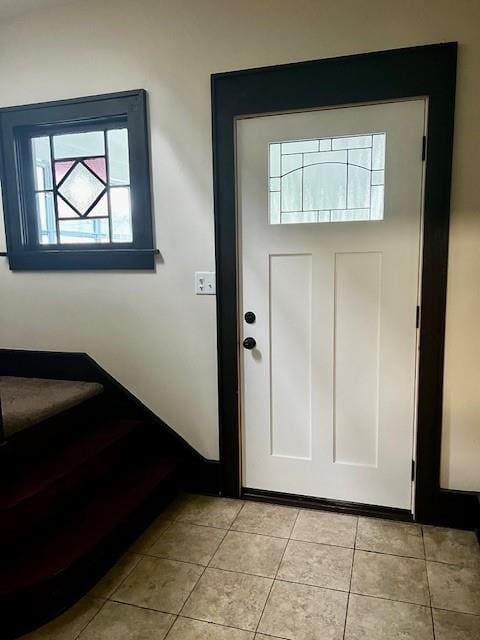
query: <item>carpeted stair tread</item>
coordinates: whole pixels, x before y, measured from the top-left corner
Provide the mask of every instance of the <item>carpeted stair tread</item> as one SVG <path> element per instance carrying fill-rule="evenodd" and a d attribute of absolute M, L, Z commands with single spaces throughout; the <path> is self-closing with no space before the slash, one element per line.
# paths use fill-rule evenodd
<path fill-rule="evenodd" d="M 33 539 L 18 558 L 5 558 L 0 569 L 0 595 L 14 594 L 28 588 L 36 587 L 67 570 L 87 556 L 119 526 L 123 524 L 139 505 L 146 500 L 160 485 L 174 474 L 179 464 L 179 460 L 172 456 L 160 458 L 151 452 L 136 459 L 109 479 L 109 484 L 102 486 L 94 496 L 72 514 L 51 533 L 43 538 Z"/>
<path fill-rule="evenodd" d="M 96 431 L 89 430 L 80 434 L 73 440 L 56 450 L 52 443 L 52 450 L 49 455 L 22 466 L 14 471 L 9 472 L 7 480 L 0 489 L 0 515 L 7 510 L 39 495 L 53 485 L 60 482 L 64 478 L 73 474 L 80 467 L 130 435 L 135 430 L 141 428 L 142 423 L 137 420 L 129 419 L 123 419 L 104 424 Z"/>
<path fill-rule="evenodd" d="M 98 383 L 79 381 L 59 380 L 6 376 L 0 376 L 0 393 L 3 421 L 4 436 L 8 438 L 25 429 L 74 407 L 103 392 L 103 386 Z"/>

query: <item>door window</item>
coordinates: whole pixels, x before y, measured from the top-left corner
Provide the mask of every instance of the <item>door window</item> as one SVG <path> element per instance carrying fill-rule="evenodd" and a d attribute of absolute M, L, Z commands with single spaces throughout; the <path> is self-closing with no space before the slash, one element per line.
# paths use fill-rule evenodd
<path fill-rule="evenodd" d="M 383 220 L 384 212 L 384 185 L 386 133 L 373 133 L 357 135 L 269 143 L 269 224 L 340 222 Z"/>

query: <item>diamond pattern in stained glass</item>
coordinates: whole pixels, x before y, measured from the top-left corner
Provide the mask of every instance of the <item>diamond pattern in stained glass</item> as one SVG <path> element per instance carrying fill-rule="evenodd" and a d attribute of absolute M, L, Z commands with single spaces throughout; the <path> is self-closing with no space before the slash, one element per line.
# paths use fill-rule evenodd
<path fill-rule="evenodd" d="M 78 163 L 57 190 L 81 215 L 85 214 L 104 190 L 105 186 L 93 173 L 82 164 Z"/>
<path fill-rule="evenodd" d="M 52 135 L 32 138 L 32 166 L 34 181 L 39 239 L 40 244 L 117 243 L 127 244 L 133 242 L 133 233 L 128 134 L 127 128 Z M 278 174 L 276 178 L 278 193 L 271 195 L 280 197 L 280 145 L 278 145 Z M 382 171 L 375 168 L 375 184 L 382 185 Z M 377 202 L 381 201 L 381 193 L 377 192 Z M 381 149 L 379 145 L 377 156 L 381 156 Z M 384 189 L 375 185 L 374 189 Z"/>

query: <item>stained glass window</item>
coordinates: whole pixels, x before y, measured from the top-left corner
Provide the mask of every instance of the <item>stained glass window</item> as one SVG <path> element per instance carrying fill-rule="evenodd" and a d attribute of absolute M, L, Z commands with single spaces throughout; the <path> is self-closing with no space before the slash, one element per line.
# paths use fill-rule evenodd
<path fill-rule="evenodd" d="M 382 220 L 384 213 L 384 186 L 386 133 L 367 134 L 296 141 L 277 142 L 269 144 L 269 224 L 340 222 Z"/>
<path fill-rule="evenodd" d="M 37 217 L 40 244 L 131 243 L 133 239 L 130 188 L 128 136 L 127 128 L 112 129 L 36 137 L 32 139 L 32 155 L 34 168 Z"/>

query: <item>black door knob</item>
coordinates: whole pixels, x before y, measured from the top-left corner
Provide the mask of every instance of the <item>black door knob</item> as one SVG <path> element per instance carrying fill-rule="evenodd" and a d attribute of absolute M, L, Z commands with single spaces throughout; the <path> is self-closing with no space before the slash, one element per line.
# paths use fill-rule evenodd
<path fill-rule="evenodd" d="M 255 322 L 256 318 L 255 313 L 248 311 L 247 313 L 246 311 L 244 318 L 246 323 L 251 324 L 252 324 Z"/>
<path fill-rule="evenodd" d="M 244 348 L 250 350 L 252 350 L 256 345 L 256 340 L 252 337 L 248 337 L 244 339 L 243 344 Z"/>

